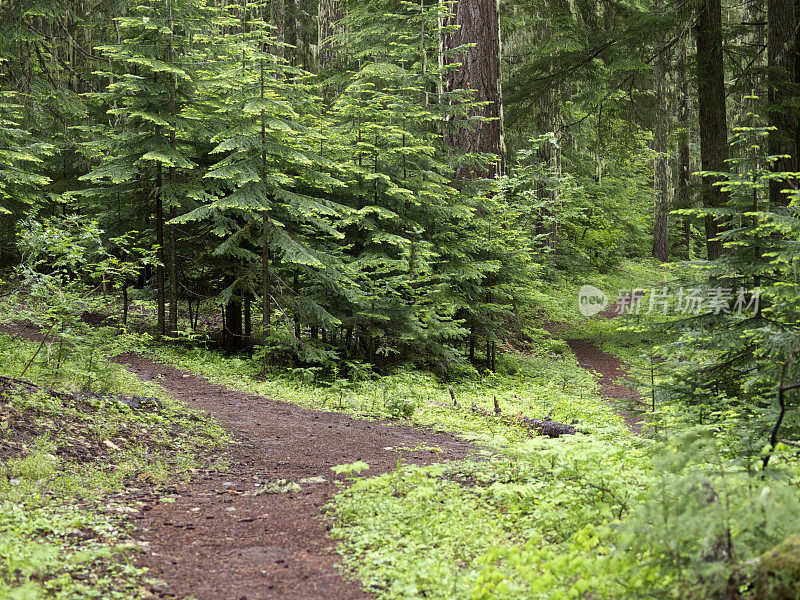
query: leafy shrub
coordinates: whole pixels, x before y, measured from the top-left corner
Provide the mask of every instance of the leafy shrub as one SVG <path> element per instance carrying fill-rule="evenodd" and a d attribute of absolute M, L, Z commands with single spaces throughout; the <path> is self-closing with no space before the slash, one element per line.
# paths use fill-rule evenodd
<path fill-rule="evenodd" d="M 414 403 L 400 396 L 394 396 L 387 401 L 385 405 L 385 409 L 392 418 L 409 418 L 414 414 L 416 407 Z"/>

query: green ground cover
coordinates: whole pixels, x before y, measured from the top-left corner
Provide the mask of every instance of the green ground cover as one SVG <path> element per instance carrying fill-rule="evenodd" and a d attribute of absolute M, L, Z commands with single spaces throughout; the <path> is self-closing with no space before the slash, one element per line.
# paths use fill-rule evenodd
<path fill-rule="evenodd" d="M 36 386 L 5 384 L 0 395 L 0 511 L 0 597 L 19 600 L 106 598 L 129 599 L 141 595 L 146 573 L 130 564 L 131 553 L 141 550 L 130 537 L 126 517 L 138 511 L 137 504 L 126 499 L 126 494 L 142 488 L 158 490 L 160 485 L 186 476 L 200 464 L 199 453 L 226 440 L 224 432 L 209 416 L 196 413 L 170 398 L 158 384 L 142 381 L 107 359 L 122 348 L 120 339 L 111 344 L 95 339 L 95 368 L 87 370 L 86 354 L 78 351 L 63 357 L 57 370 L 57 348 L 45 347 L 32 358 L 40 344 L 0 333 L 0 374 L 17 377 L 30 361 L 24 377 Z M 157 398 L 147 409 L 133 409 L 118 400 L 119 396 Z M 88 380 L 100 394 L 84 393 Z"/>

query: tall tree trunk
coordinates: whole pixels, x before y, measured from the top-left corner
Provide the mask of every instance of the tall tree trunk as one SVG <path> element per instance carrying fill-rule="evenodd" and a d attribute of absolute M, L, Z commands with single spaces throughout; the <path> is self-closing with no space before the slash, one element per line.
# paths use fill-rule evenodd
<path fill-rule="evenodd" d="M 444 83 L 441 75 L 444 71 L 445 61 L 445 54 L 446 36 L 444 28 L 445 20 L 447 13 L 447 9 L 443 0 L 438 0 L 437 31 L 438 44 L 437 53 L 437 65 L 440 76 L 437 80 L 437 103 L 444 103 Z"/>
<path fill-rule="evenodd" d="M 653 147 L 655 153 L 654 176 L 654 219 L 653 242 L 653 256 L 658 260 L 665 263 L 668 259 L 668 239 L 669 235 L 668 224 L 669 197 L 668 180 L 668 137 L 666 76 L 668 67 L 668 60 L 665 54 L 666 50 L 662 49 L 656 57 L 654 64 L 654 87 L 656 108 Z M 655 7 L 660 10 L 663 6 L 662 0 L 657 0 Z"/>
<path fill-rule="evenodd" d="M 177 259 L 175 226 L 171 223 L 168 227 L 169 233 L 169 268 L 168 272 L 170 292 L 169 325 L 169 330 L 173 332 L 177 331 L 178 317 Z M 176 125 L 174 121 L 176 114 L 176 78 L 172 74 L 169 101 L 169 108 L 172 121 L 169 136 L 170 148 L 174 151 L 176 144 Z M 171 0 L 167 0 L 169 36 L 168 51 L 168 61 L 170 65 L 174 64 L 173 21 Z M 173 196 L 176 180 L 176 171 L 174 166 L 170 166 L 168 171 L 171 190 Z M 170 217 L 174 217 L 174 207 L 170 206 L 169 211 Z"/>
<path fill-rule="evenodd" d="M 703 171 L 721 172 L 726 169 L 725 161 L 728 156 L 726 106 L 722 44 L 722 27 L 721 0 L 698 0 L 698 14 L 695 27 L 697 46 L 697 79 L 701 165 Z M 723 248 L 722 243 L 714 239 L 723 231 L 724 225 L 719 218 L 708 215 L 705 220 L 707 254 L 710 261 L 721 257 Z M 723 193 L 718 186 L 713 185 L 715 178 L 708 175 L 702 179 L 701 190 L 704 207 L 713 209 L 724 206 L 727 200 L 727 194 Z"/>
<path fill-rule="evenodd" d="M 769 122 L 775 129 L 769 136 L 769 151 L 771 155 L 781 155 L 772 166 L 775 172 L 796 172 L 798 168 L 798 119 L 796 113 L 799 87 L 798 82 L 798 17 L 800 13 L 795 0 L 768 0 L 767 6 L 768 20 L 767 46 L 768 56 L 768 114 Z M 770 202 L 772 206 L 788 204 L 788 198 L 780 191 L 792 186 L 783 181 L 770 181 Z"/>
<path fill-rule="evenodd" d="M 345 15 L 345 11 L 341 0 L 319 0 L 318 5 L 318 64 L 320 69 L 324 69 L 335 65 L 339 59 L 339 52 L 336 46 L 336 42 L 332 38 L 334 35 L 343 33 L 343 26 L 341 22 Z"/>
<path fill-rule="evenodd" d="M 123 303 L 123 311 L 122 322 L 123 328 L 127 326 L 129 304 L 128 299 L 128 283 L 127 278 L 123 283 L 122 289 Z"/>
<path fill-rule="evenodd" d="M 687 45 L 684 38 L 679 45 L 678 74 L 679 84 L 678 117 L 679 123 L 678 156 L 677 199 L 677 206 L 682 209 L 690 208 L 689 183 L 691 171 L 690 158 L 690 124 L 689 101 L 689 82 L 687 74 Z M 691 221 L 689 216 L 683 216 L 684 238 L 688 260 L 692 259 L 691 236 Z"/>
<path fill-rule="evenodd" d="M 747 29 L 742 36 L 742 47 L 749 49 L 749 53 L 743 54 L 738 98 L 739 112 L 737 125 L 753 125 L 747 114 L 759 114 L 766 117 L 766 113 L 761 112 L 766 93 L 764 87 L 764 79 L 767 63 L 765 53 L 761 50 L 766 47 L 766 6 L 763 0 L 748 0 L 746 10 L 743 15 L 743 19 L 747 24 Z M 760 104 L 757 99 L 763 100 Z"/>
<path fill-rule="evenodd" d="M 173 224 L 168 225 L 169 239 L 169 264 L 168 273 L 170 293 L 169 296 L 169 330 L 174 333 L 178 328 L 178 284 L 176 227 Z M 170 217 L 174 219 L 174 209 L 170 209 Z M 174 183 L 174 173 L 172 173 L 172 178 Z M 169 170 L 174 171 L 174 167 Z"/>
<path fill-rule="evenodd" d="M 542 92 L 537 119 L 537 124 L 540 134 L 553 133 L 555 144 L 548 139 L 543 139 L 538 152 L 538 159 L 545 169 L 540 180 L 537 185 L 539 197 L 548 201 L 542 212 L 541 219 L 536 232 L 546 236 L 546 244 L 552 251 L 557 247 L 559 232 L 559 209 L 558 205 L 559 197 L 559 181 L 562 175 L 561 168 L 561 147 L 559 142 L 561 121 L 560 108 L 560 92 L 557 86 Z"/>
<path fill-rule="evenodd" d="M 263 312 L 262 317 L 263 340 L 265 344 L 271 333 L 272 293 L 272 286 L 270 264 L 270 221 L 268 212 L 265 208 L 262 217 L 262 246 L 261 261 L 262 295 Z M 266 179 L 267 171 L 266 134 L 265 111 L 262 109 L 260 117 L 261 169 L 261 176 L 262 180 Z M 263 59 L 260 63 L 260 98 L 265 98 L 265 76 Z M 282 32 L 278 41 L 282 41 L 283 32 Z M 272 18 L 277 18 L 274 12 Z M 280 0 L 282 10 L 282 0 Z"/>
<path fill-rule="evenodd" d="M 166 331 L 165 288 L 165 272 L 164 233 L 164 218 L 162 169 L 160 163 L 157 167 L 156 185 L 157 189 L 156 206 L 156 240 L 158 248 L 157 257 L 159 261 L 156 270 L 157 302 L 157 327 L 159 335 L 164 335 Z"/>
<path fill-rule="evenodd" d="M 245 295 L 244 302 L 244 340 L 249 344 L 252 339 L 252 325 L 251 302 L 251 296 L 249 292 Z"/>
<path fill-rule="evenodd" d="M 263 237 L 262 256 L 262 301 L 263 305 L 262 324 L 264 342 L 271 334 L 272 290 L 270 263 L 269 230 L 269 220 L 266 211 L 263 216 L 263 220 L 262 233 Z"/>
<path fill-rule="evenodd" d="M 311 26 L 312 20 L 307 17 L 301 0 L 284 0 L 287 27 L 285 31 L 285 37 L 289 45 L 294 46 L 290 53 L 289 62 L 294 66 L 299 66 L 311 72 L 316 72 L 316 53 L 313 48 L 317 35 L 317 27 Z"/>
<path fill-rule="evenodd" d="M 242 313 L 242 301 L 240 297 L 235 295 L 236 290 L 225 307 L 225 319 L 224 326 L 226 330 L 226 334 L 227 348 L 231 351 L 236 351 L 240 349 L 243 335 L 242 324 L 243 311 Z M 226 278 L 226 283 L 231 286 L 234 283 L 234 279 L 231 275 Z"/>
<path fill-rule="evenodd" d="M 500 71 L 501 50 L 499 20 L 499 0 L 458 0 L 452 7 L 446 19 L 446 26 L 459 26 L 456 30 L 446 33 L 445 46 L 452 50 L 467 44 L 472 45 L 449 58 L 450 62 L 461 63 L 461 68 L 448 71 L 446 78 L 446 87 L 448 92 L 459 90 L 473 90 L 473 100 L 489 104 L 472 109 L 470 113 L 490 120 L 478 122 L 473 129 L 459 126 L 445 133 L 445 141 L 453 149 L 462 153 L 492 153 L 498 158 L 484 173 L 468 167 L 460 168 L 457 173 L 458 178 L 492 177 L 504 172 L 505 151 Z"/>
<path fill-rule="evenodd" d="M 270 7 L 270 19 L 271 23 L 274 27 L 274 36 L 277 43 L 273 48 L 272 52 L 275 56 L 284 57 L 284 48 L 282 45 L 285 40 L 285 4 L 284 0 L 272 0 Z"/>

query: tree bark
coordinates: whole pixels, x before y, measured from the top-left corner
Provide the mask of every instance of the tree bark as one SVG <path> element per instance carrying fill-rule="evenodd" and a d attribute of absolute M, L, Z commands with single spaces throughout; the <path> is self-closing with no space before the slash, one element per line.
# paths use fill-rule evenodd
<path fill-rule="evenodd" d="M 266 212 L 263 217 L 263 222 L 262 231 L 263 237 L 262 256 L 262 297 L 263 309 L 262 320 L 263 338 L 265 342 L 271 334 L 272 292 L 270 263 L 269 230 L 269 220 Z"/>
<path fill-rule="evenodd" d="M 457 170 L 456 178 L 467 179 L 481 177 L 493 177 L 504 172 L 505 151 L 500 71 L 501 50 L 499 20 L 499 0 L 458 0 L 452 7 L 446 19 L 446 26 L 459 26 L 456 30 L 445 33 L 445 44 L 451 51 L 468 43 L 473 46 L 461 50 L 449 59 L 450 63 L 461 63 L 461 68 L 449 70 L 446 76 L 446 88 L 449 93 L 458 90 L 473 90 L 473 101 L 489 103 L 469 110 L 470 116 L 479 116 L 486 119 L 475 124 L 474 129 L 458 125 L 445 133 L 445 142 L 459 153 L 487 153 L 496 155 L 496 161 L 488 169 L 481 171 L 468 167 L 462 167 Z"/>
<path fill-rule="evenodd" d="M 279 57 L 284 57 L 284 49 L 283 44 L 285 40 L 285 4 L 284 0 L 272 0 L 270 7 L 270 17 L 271 23 L 274 27 L 274 34 L 277 44 L 273 47 L 272 54 Z"/>
<path fill-rule="evenodd" d="M 657 56 L 654 63 L 654 87 L 656 108 L 653 147 L 655 153 L 654 170 L 654 219 L 653 242 L 653 257 L 664 263 L 668 260 L 668 239 L 669 235 L 668 222 L 669 200 L 668 177 L 668 158 L 667 153 L 668 145 L 667 98 L 665 79 L 668 67 L 668 60 L 665 54 L 666 50 L 662 50 Z M 659 0 L 655 4 L 656 9 L 662 9 L 663 1 Z"/>
<path fill-rule="evenodd" d="M 691 171 L 690 158 L 690 123 L 689 100 L 689 81 L 687 75 L 687 46 L 685 38 L 679 45 L 678 69 L 679 87 L 678 114 L 679 125 L 678 156 L 677 207 L 683 209 L 690 208 L 689 183 Z M 684 238 L 688 260 L 692 259 L 691 236 L 691 224 L 689 216 L 683 216 Z"/>
<path fill-rule="evenodd" d="M 249 344 L 252 338 L 252 326 L 251 303 L 251 296 L 249 292 L 245 295 L 244 302 L 244 314 L 243 318 L 244 326 L 244 340 Z"/>
<path fill-rule="evenodd" d="M 169 239 L 169 266 L 168 273 L 170 293 L 169 300 L 169 328 L 170 332 L 175 332 L 178 328 L 178 283 L 177 260 L 177 250 L 176 229 L 174 225 L 168 225 Z M 170 209 L 170 217 L 174 217 L 174 210 Z M 173 172 L 171 184 L 175 181 Z M 171 167 L 170 171 L 175 171 Z"/>
<path fill-rule="evenodd" d="M 243 335 L 242 326 L 242 303 L 241 299 L 237 297 L 232 297 L 225 310 L 226 318 L 226 322 L 228 347 L 231 351 L 236 351 L 241 348 Z"/>
<path fill-rule="evenodd" d="M 796 105 L 799 91 L 797 70 L 799 66 L 797 52 L 798 21 L 799 11 L 795 0 L 768 0 L 767 7 L 768 32 L 767 37 L 768 68 L 767 73 L 768 99 L 768 121 L 776 129 L 769 134 L 769 153 L 774 156 L 781 155 L 772 166 L 774 172 L 796 172 L 798 168 L 798 119 L 796 115 Z M 770 181 L 770 202 L 772 206 L 788 204 L 789 199 L 782 191 L 797 182 Z"/>
<path fill-rule="evenodd" d="M 548 140 L 543 140 L 538 152 L 538 159 L 545 169 L 537 186 L 540 199 L 547 199 L 547 205 L 542 211 L 541 222 L 537 228 L 537 232 L 546 235 L 546 243 L 548 248 L 555 250 L 558 244 L 559 230 L 559 181 L 562 177 L 561 164 L 562 166 L 561 148 L 559 144 L 555 144 Z M 542 94 L 543 98 L 539 113 L 539 131 L 543 134 L 552 133 L 557 141 L 559 137 L 561 120 L 559 106 L 560 100 L 558 89 L 551 89 Z"/>
<path fill-rule="evenodd" d="M 722 23 L 721 0 L 698 0 L 698 14 L 695 27 L 697 46 L 697 79 L 701 165 L 703 171 L 721 172 L 726 169 L 725 161 L 728 155 L 726 105 L 722 43 Z M 722 254 L 723 247 L 721 242 L 715 239 L 724 229 L 724 223 L 718 218 L 708 215 L 705 220 L 707 254 L 709 260 L 718 259 Z M 707 176 L 702 178 L 701 189 L 704 207 L 713 209 L 723 207 L 727 200 L 727 194 L 723 193 L 718 186 L 712 184 L 717 180 L 712 176 Z"/>
<path fill-rule="evenodd" d="M 318 7 L 318 64 L 320 69 L 324 69 L 335 65 L 339 59 L 339 52 L 336 46 L 336 42 L 332 38 L 334 35 L 343 33 L 343 26 L 341 22 L 345 15 L 345 11 L 343 6 L 341 0 L 319 0 Z"/>
<path fill-rule="evenodd" d="M 169 232 L 169 267 L 168 272 L 170 292 L 169 327 L 170 332 L 177 332 L 178 318 L 177 260 L 175 225 L 170 224 L 168 228 Z M 174 150 L 176 145 L 175 119 L 176 113 L 176 78 L 172 74 L 169 101 L 170 115 L 173 121 L 169 134 L 170 149 Z M 171 0 L 167 0 L 169 37 L 168 52 L 168 61 L 171 66 L 174 62 L 173 24 L 172 5 Z M 168 171 L 170 187 L 173 194 L 176 181 L 176 171 L 174 166 L 170 166 Z M 169 211 L 170 217 L 174 217 L 174 207 L 170 206 Z"/>
<path fill-rule="evenodd" d="M 157 327 L 159 335 L 164 335 L 166 331 L 165 288 L 164 224 L 164 214 L 162 184 L 162 169 L 160 165 L 157 168 L 156 185 L 157 189 L 156 206 L 156 240 L 158 248 L 157 257 L 159 261 L 156 270 L 157 300 Z"/>

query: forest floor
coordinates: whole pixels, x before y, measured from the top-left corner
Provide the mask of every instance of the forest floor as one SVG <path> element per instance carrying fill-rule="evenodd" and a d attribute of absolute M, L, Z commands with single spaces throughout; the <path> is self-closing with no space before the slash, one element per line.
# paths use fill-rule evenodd
<path fill-rule="evenodd" d="M 353 419 L 339 413 L 312 410 L 226 388 L 199 377 L 136 355 L 118 357 L 138 378 L 155 380 L 190 407 L 210 411 L 239 443 L 229 450 L 230 467 L 226 471 L 200 474 L 189 484 L 177 487 L 178 497 L 174 504 L 157 504 L 138 518 L 137 537 L 148 544 L 149 551 L 139 562 L 167 584 L 152 591 L 163 597 L 192 595 L 201 600 L 253 600 L 259 598 L 367 598 L 357 582 L 344 579 L 336 567 L 335 544 L 326 536 L 327 524 L 320 511 L 340 488 L 332 482 L 331 466 L 362 460 L 371 466 L 365 474 L 372 476 L 394 469 L 397 456 L 390 450 L 399 447 L 437 446 L 441 453 L 426 450 L 404 454 L 404 459 L 417 464 L 463 458 L 475 448 L 442 432 Z M 566 339 L 581 366 L 597 373 L 602 395 L 617 404 L 629 427 L 639 434 L 642 417 L 625 407 L 640 401 L 638 392 L 618 382 L 627 375 L 623 362 L 584 338 Z M 260 493 L 271 481 L 309 481 L 324 477 L 324 482 L 300 484 L 302 490 L 283 493 Z"/>
<path fill-rule="evenodd" d="M 396 468 L 396 448 L 425 448 L 402 453 L 405 461 L 421 465 L 465 458 L 477 448 L 446 433 L 376 421 L 358 420 L 340 413 L 314 410 L 226 388 L 193 374 L 131 353 L 116 358 L 142 380 L 155 382 L 191 408 L 210 412 L 235 441 L 226 449 L 220 469 L 219 456 L 208 457 L 216 466 L 196 473 L 188 483 L 174 485 L 168 503 L 143 494 L 129 500 L 145 503 L 132 518 L 135 526 L 134 538 L 147 550 L 135 557 L 136 566 L 147 567 L 155 581 L 149 592 L 156 598 L 195 598 L 199 600 L 253 600 L 265 598 L 321 599 L 370 598 L 358 581 L 345 579 L 337 565 L 335 542 L 326 535 L 330 526 L 322 509 L 342 487 L 331 467 L 363 460 L 371 467 L 364 474 L 372 477 Z M 600 349 L 588 339 L 566 339 L 582 367 L 592 370 L 598 376 L 603 396 L 614 402 L 638 399 L 637 392 L 617 382 L 626 375 L 622 361 Z M 20 325 L 2 328 L 34 339 L 41 336 L 35 330 Z M 627 413 L 621 403 L 618 409 L 632 430 L 640 431 L 639 417 Z"/>

